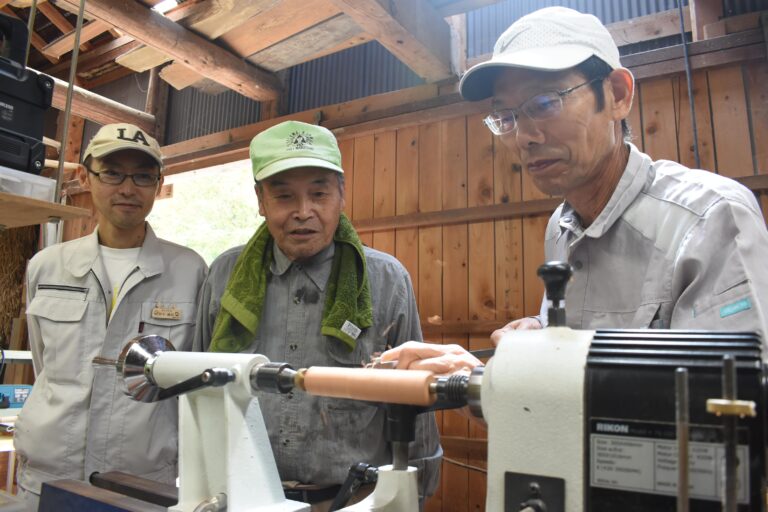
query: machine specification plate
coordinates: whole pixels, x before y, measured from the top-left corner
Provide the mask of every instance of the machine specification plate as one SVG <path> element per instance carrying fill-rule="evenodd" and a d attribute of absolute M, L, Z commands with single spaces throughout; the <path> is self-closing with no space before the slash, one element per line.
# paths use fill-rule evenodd
<path fill-rule="evenodd" d="M 594 487 L 675 496 L 677 487 L 677 447 L 674 424 L 592 419 L 590 429 L 590 485 Z M 724 491 L 724 452 L 721 429 L 707 426 L 691 426 L 689 437 L 689 478 L 691 498 L 720 501 Z M 738 467 L 738 499 L 740 503 L 749 503 L 749 477 L 748 472 L 749 450 L 746 444 L 746 432 L 740 430 L 737 457 L 742 462 Z"/>

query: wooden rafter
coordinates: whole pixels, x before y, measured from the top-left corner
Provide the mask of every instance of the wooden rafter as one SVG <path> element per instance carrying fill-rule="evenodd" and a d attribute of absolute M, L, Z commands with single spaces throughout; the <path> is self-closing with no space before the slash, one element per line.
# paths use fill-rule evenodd
<path fill-rule="evenodd" d="M 75 29 L 73 26 L 55 6 L 48 2 L 42 2 L 37 5 L 37 9 L 55 26 L 64 34 L 71 32 Z M 85 52 L 93 48 L 91 45 L 81 37 L 81 41 L 80 50 Z"/>
<path fill-rule="evenodd" d="M 147 45 L 164 52 L 193 70 L 243 95 L 256 100 L 276 99 L 281 88 L 279 81 L 274 75 L 247 64 L 229 52 L 174 22 L 132 0 L 89 0 L 86 9 L 91 16 L 114 26 L 119 26 L 120 30 Z"/>
<path fill-rule="evenodd" d="M 415 73 L 429 81 L 437 81 L 453 76 L 450 53 L 450 30 L 448 25 L 438 12 L 427 1 L 399 0 L 333 0 L 336 5 L 356 22 L 365 32 L 370 34 L 400 60 L 412 69 Z"/>
<path fill-rule="evenodd" d="M 54 41 L 45 46 L 42 51 L 45 54 L 59 58 L 66 53 L 70 52 L 73 48 L 76 35 L 74 29 L 70 29 Z M 107 24 L 98 20 L 94 20 L 83 24 L 80 37 L 81 45 L 81 50 L 86 51 L 84 47 L 87 42 L 112 28 Z M 87 48 L 90 49 L 90 44 Z"/>

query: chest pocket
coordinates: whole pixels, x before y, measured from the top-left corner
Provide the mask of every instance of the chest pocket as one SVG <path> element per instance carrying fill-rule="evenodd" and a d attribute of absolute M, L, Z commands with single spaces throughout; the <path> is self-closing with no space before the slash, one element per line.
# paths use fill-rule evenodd
<path fill-rule="evenodd" d="M 39 286 L 26 311 L 32 321 L 37 324 L 44 347 L 43 354 L 43 367 L 50 381 L 61 382 L 76 377 L 85 362 L 86 346 L 88 334 L 93 335 L 93 326 L 88 325 L 86 311 L 88 307 L 87 296 L 87 288 L 63 287 L 54 287 L 50 285 Z"/>
<path fill-rule="evenodd" d="M 170 341 L 177 350 L 184 351 L 191 351 L 194 327 L 196 320 L 196 304 L 192 302 L 162 302 L 155 301 L 142 303 L 141 308 L 141 334 L 151 334 L 158 335 Z"/>

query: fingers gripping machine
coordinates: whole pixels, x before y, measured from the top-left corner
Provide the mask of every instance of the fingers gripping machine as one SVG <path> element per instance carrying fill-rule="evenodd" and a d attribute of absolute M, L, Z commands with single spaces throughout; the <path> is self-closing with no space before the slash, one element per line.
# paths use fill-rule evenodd
<path fill-rule="evenodd" d="M 565 264 L 546 264 L 539 269 L 550 301 L 549 329 L 514 332 L 501 341 L 489 363 L 467 375 L 440 377 L 420 371 L 312 367 L 296 370 L 258 355 L 175 353 L 163 338 L 148 335 L 129 344 L 115 364 L 133 398 L 148 402 L 173 396 L 180 396 L 180 502 L 169 510 L 183 512 L 196 510 L 201 503 L 225 503 L 228 511 L 308 511 L 305 505 L 284 499 L 264 424 L 258 406 L 257 392 L 303 391 L 314 395 L 414 406 L 424 409 L 466 406 L 488 424 L 488 511 L 560 512 L 649 511 L 765 511 L 766 391 L 761 339 L 754 333 L 652 330 L 575 331 L 564 326 L 565 316 L 562 304 L 571 269 Z M 376 490 L 366 501 L 343 510 L 418 511 L 415 468 L 407 468 L 407 438 L 393 444 L 393 465 L 380 468 Z"/>

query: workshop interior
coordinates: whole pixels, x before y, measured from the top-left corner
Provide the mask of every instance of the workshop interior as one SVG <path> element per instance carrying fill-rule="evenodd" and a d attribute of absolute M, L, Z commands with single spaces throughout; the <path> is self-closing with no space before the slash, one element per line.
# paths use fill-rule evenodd
<path fill-rule="evenodd" d="M 765 511 L 768 507 L 768 232 L 768 0 L 0 0 L 0 511 L 349 512 Z M 316 482 L 285 478 L 319 465 L 337 480 Z M 609 67 L 593 77 L 578 67 L 589 56 Z M 579 179 L 578 174 L 607 169 L 619 154 L 618 174 Z M 436 452 L 415 457 L 429 442 L 424 425 L 434 425 Z M 130 461 L 170 457 L 162 472 Z M 439 347 L 422 352 L 397 351 L 410 340 Z M 301 251 L 323 235 L 325 241 L 307 257 Z M 333 327 L 338 305 L 352 311 Z M 140 234 L 139 242 L 125 246 L 127 232 Z M 102 270 L 112 286 L 98 286 Z"/>

